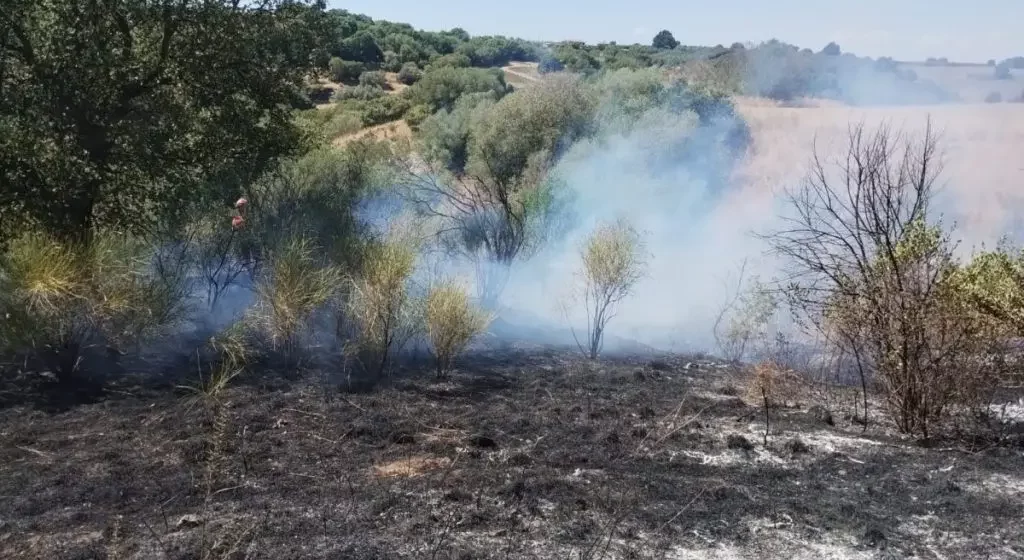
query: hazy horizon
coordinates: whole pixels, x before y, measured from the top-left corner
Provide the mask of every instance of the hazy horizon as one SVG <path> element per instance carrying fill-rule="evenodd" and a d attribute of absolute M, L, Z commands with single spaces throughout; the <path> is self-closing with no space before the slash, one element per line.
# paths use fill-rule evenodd
<path fill-rule="evenodd" d="M 735 42 L 762 42 L 773 38 L 817 51 L 833 40 L 846 51 L 873 57 L 887 56 L 906 61 L 922 61 L 929 57 L 977 63 L 1024 55 L 1024 47 L 1013 24 L 1024 20 L 1024 3 L 1016 0 L 993 0 L 980 9 L 963 2 L 915 0 L 888 2 L 881 0 L 845 1 L 826 4 L 804 0 L 779 0 L 769 5 L 755 0 L 734 0 L 716 3 L 673 2 L 654 0 L 627 3 L 566 1 L 558 3 L 523 0 L 514 4 L 489 6 L 466 0 L 450 0 L 442 3 L 401 0 L 383 3 L 368 0 L 328 1 L 329 6 L 382 19 L 410 24 L 419 29 L 442 30 L 461 27 L 473 35 L 497 34 L 544 41 L 579 40 L 589 42 L 649 43 L 658 30 L 667 29 L 684 45 L 729 45 Z"/>

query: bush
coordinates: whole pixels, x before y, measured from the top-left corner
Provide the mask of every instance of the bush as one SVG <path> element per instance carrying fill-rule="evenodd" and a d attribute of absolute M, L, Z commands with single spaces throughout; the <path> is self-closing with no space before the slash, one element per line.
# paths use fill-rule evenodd
<path fill-rule="evenodd" d="M 462 287 L 452 283 L 444 283 L 432 288 L 428 294 L 425 302 L 424 315 L 426 333 L 431 345 L 436 361 L 436 368 L 438 379 L 448 375 L 452 367 L 454 359 L 461 354 L 472 339 L 484 331 L 489 321 L 488 315 L 472 304 L 467 291 Z"/>
<path fill-rule="evenodd" d="M 342 83 L 355 83 L 366 70 L 366 66 L 361 62 L 343 60 L 335 57 L 330 60 L 329 65 L 330 76 L 335 82 Z"/>
<path fill-rule="evenodd" d="M 467 68 L 472 65 L 472 61 L 467 55 L 460 53 L 452 53 L 438 57 L 431 61 L 428 70 L 434 70 L 447 67 L 454 68 Z"/>
<path fill-rule="evenodd" d="M 411 128 L 416 129 L 428 118 L 432 115 L 429 107 L 425 105 L 416 105 L 412 107 L 405 113 L 404 118 Z"/>
<path fill-rule="evenodd" d="M 335 101 L 356 100 L 364 101 L 376 99 L 385 96 L 386 92 L 382 89 L 375 86 L 360 85 L 354 86 L 344 87 L 337 91 L 334 97 Z"/>
<path fill-rule="evenodd" d="M 987 325 L 963 304 L 957 264 L 948 234 L 929 219 L 928 205 L 938 173 L 936 140 L 930 127 L 919 142 L 882 127 L 870 135 L 860 126 L 851 130 L 847 154 L 836 161 L 837 175 L 816 156 L 809 179 L 786 199 L 798 217 L 785 230 L 767 235 L 772 250 L 787 258 L 786 268 L 796 281 L 784 288 L 785 295 L 798 315 L 797 320 L 820 326 L 822 336 L 854 359 L 861 378 L 866 414 L 868 378 L 881 385 L 889 415 L 901 431 L 928 437 L 955 406 L 968 405 L 993 381 L 993 366 L 984 356 L 991 353 L 993 339 Z"/>
<path fill-rule="evenodd" d="M 401 57 L 396 53 L 392 51 L 386 51 L 384 54 L 384 62 L 381 67 L 385 72 L 398 72 L 403 65 Z"/>
<path fill-rule="evenodd" d="M 419 136 L 422 153 L 428 160 L 456 173 L 464 173 L 469 155 L 469 139 L 471 122 L 487 112 L 494 104 L 493 95 L 485 94 L 471 94 L 460 97 L 451 110 L 443 110 L 435 112 L 429 105 L 418 105 L 428 113 L 428 117 L 421 123 Z"/>
<path fill-rule="evenodd" d="M 363 72 L 359 77 L 359 84 L 360 86 L 377 88 L 382 90 L 387 89 L 388 85 L 384 72 L 378 71 Z"/>
<path fill-rule="evenodd" d="M 115 233 L 99 232 L 89 245 L 66 244 L 38 234 L 25 234 L 11 241 L 0 259 L 0 313 L 5 319 L 0 325 L 0 351 L 31 356 L 38 365 L 54 373 L 61 382 L 72 382 L 89 346 L 104 345 L 113 348 L 119 345 L 138 344 L 158 334 L 181 319 L 186 309 L 187 290 L 184 263 L 168 260 L 168 255 L 158 255 L 154 249 L 134 238 Z"/>
<path fill-rule="evenodd" d="M 415 334 L 418 324 L 409 297 L 407 284 L 412 273 L 416 258 L 416 252 L 412 245 L 395 240 L 374 244 L 368 249 L 360 274 L 350 280 L 350 291 L 344 311 L 346 320 L 351 322 L 355 332 L 353 338 L 346 347 L 346 356 L 358 360 L 364 369 L 379 377 L 389 373 L 392 356 Z"/>
<path fill-rule="evenodd" d="M 985 103 L 1000 103 L 1003 101 L 1002 94 L 996 91 L 997 92 L 992 92 L 987 95 L 985 99 Z"/>
<path fill-rule="evenodd" d="M 261 278 L 256 287 L 256 315 L 258 323 L 269 337 L 275 350 L 279 348 L 290 357 L 296 349 L 298 332 L 307 322 L 313 313 L 331 300 L 339 288 L 341 277 L 339 269 L 327 263 L 322 253 L 306 238 L 297 237 L 289 239 L 270 253 L 267 274 Z"/>
<path fill-rule="evenodd" d="M 418 81 L 422 77 L 423 73 L 415 63 L 405 63 L 401 68 L 398 74 L 398 80 L 405 85 L 412 85 Z"/>
<path fill-rule="evenodd" d="M 362 107 L 362 121 L 364 126 L 372 126 L 394 121 L 400 119 L 409 109 L 411 105 L 408 99 L 394 95 L 387 95 L 365 102 Z"/>
<path fill-rule="evenodd" d="M 599 226 L 586 241 L 580 252 L 581 259 L 582 291 L 588 326 L 587 348 L 580 347 L 592 360 L 597 358 L 603 345 L 605 330 L 614 313 L 615 306 L 631 293 L 632 289 L 642 276 L 646 265 L 640 235 L 630 224 L 621 220 L 613 224 Z"/>
<path fill-rule="evenodd" d="M 501 99 L 491 110 L 484 113 L 473 124 L 470 137 L 470 158 L 468 165 L 476 175 L 489 175 L 501 182 L 509 182 L 522 176 L 526 170 L 529 159 L 542 152 L 553 158 L 560 149 L 579 138 L 586 130 L 594 114 L 594 100 L 580 78 L 563 75 L 550 78 L 532 87 L 517 91 Z"/>
<path fill-rule="evenodd" d="M 501 70 L 488 70 L 472 68 L 459 69 L 455 68 L 439 68 L 426 72 L 418 82 L 403 92 L 414 104 L 428 105 L 433 110 L 453 108 L 457 100 L 462 96 L 470 93 L 489 92 L 499 97 L 505 94 L 508 89 Z"/>
<path fill-rule="evenodd" d="M 362 129 L 364 125 L 362 116 L 358 113 L 346 110 L 337 110 L 332 112 L 330 117 L 322 126 L 323 132 L 328 139 L 332 139 L 356 132 Z"/>

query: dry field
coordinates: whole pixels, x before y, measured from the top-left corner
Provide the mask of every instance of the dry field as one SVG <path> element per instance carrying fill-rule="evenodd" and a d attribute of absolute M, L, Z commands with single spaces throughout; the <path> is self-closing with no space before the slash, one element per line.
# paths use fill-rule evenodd
<path fill-rule="evenodd" d="M 1015 69 L 1011 71 L 1012 80 L 994 80 L 994 68 L 986 65 L 929 66 L 924 64 L 902 63 L 901 67 L 915 72 L 921 80 L 930 80 L 946 90 L 955 93 L 965 102 L 983 102 L 990 93 L 998 92 L 1004 101 L 1019 101 L 1024 95 L 1024 70 Z"/>
<path fill-rule="evenodd" d="M 944 153 L 945 172 L 942 176 L 944 191 L 939 207 L 948 217 L 956 221 L 958 230 L 968 245 L 992 240 L 1017 228 L 1024 211 L 1024 104 L 966 104 L 911 107 L 851 107 L 829 102 L 808 102 L 802 107 L 785 107 L 770 100 L 743 98 L 738 100 L 739 111 L 751 126 L 754 140 L 751 154 L 739 171 L 744 196 L 751 204 L 768 205 L 779 188 L 797 183 L 804 176 L 815 144 L 824 155 L 841 156 L 849 124 L 859 122 L 874 125 L 885 123 L 913 134 L 921 134 L 930 116 L 934 129 L 941 133 L 941 147 Z"/>

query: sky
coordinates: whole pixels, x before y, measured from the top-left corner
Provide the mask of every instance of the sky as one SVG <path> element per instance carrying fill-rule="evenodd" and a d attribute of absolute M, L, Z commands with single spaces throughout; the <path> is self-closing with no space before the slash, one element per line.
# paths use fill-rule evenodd
<path fill-rule="evenodd" d="M 412 24 L 416 29 L 439 30 L 461 27 L 473 35 L 499 34 L 534 40 L 580 40 L 588 42 L 648 43 L 659 30 L 668 28 L 683 45 L 729 45 L 735 42 L 759 42 L 773 38 L 816 50 L 835 40 L 846 51 L 870 57 L 890 56 L 899 60 L 923 60 L 929 57 L 945 57 L 953 61 L 978 62 L 1024 55 L 1024 0 L 989 0 L 983 3 L 966 0 L 702 0 L 633 0 L 614 2 L 603 0 L 520 0 L 491 3 L 481 0 L 329 0 L 329 6 L 388 20 Z"/>

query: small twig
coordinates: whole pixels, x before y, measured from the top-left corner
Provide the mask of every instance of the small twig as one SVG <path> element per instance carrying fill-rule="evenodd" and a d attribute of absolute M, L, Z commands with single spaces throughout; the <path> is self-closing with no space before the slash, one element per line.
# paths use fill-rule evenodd
<path fill-rule="evenodd" d="M 323 419 L 326 417 L 322 414 L 310 412 L 303 411 L 298 409 L 290 408 L 283 408 L 282 411 L 288 411 L 293 412 L 304 415 Z"/>
<path fill-rule="evenodd" d="M 16 446 L 16 448 L 27 452 L 35 454 L 46 459 L 52 459 L 53 455 L 36 449 L 22 446 Z"/>

